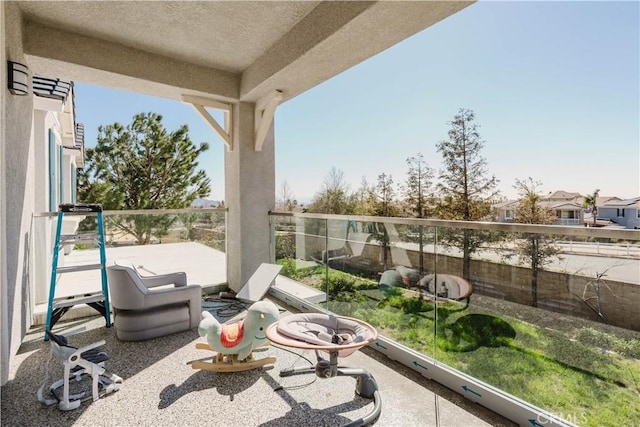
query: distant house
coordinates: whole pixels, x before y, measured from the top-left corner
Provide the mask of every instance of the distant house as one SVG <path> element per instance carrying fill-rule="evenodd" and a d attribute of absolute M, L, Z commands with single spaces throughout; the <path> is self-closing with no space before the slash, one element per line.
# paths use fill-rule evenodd
<path fill-rule="evenodd" d="M 518 200 L 508 200 L 510 201 L 501 202 L 495 205 L 496 217 L 496 222 L 510 223 L 515 222 L 515 214 L 516 208 L 519 202 Z"/>
<path fill-rule="evenodd" d="M 605 204 L 611 201 L 617 201 L 622 200 L 618 197 L 612 196 L 598 196 L 596 199 L 596 207 L 598 211 L 596 213 L 597 217 L 596 226 L 598 227 L 607 226 L 611 224 L 609 220 L 600 218 L 599 209 Z M 586 226 L 593 226 L 593 216 L 592 207 L 588 206 L 584 208 L 584 221 Z M 579 200 L 575 200 L 584 207 L 584 199 L 582 196 Z"/>
<path fill-rule="evenodd" d="M 555 223 L 557 225 L 568 225 L 573 226 L 577 225 L 582 226 L 584 222 L 584 211 L 581 204 L 571 201 L 541 201 L 540 205 L 552 210 L 555 211 L 557 219 Z"/>
<path fill-rule="evenodd" d="M 555 212 L 557 219 L 554 225 L 561 225 L 582 226 L 584 219 L 584 213 L 582 205 L 572 201 L 565 201 L 561 200 L 557 201 L 545 200 L 538 201 L 539 205 Z M 495 206 L 496 212 L 496 221 L 510 223 L 517 222 L 517 217 L 516 210 L 519 200 L 513 200 L 499 203 Z"/>
<path fill-rule="evenodd" d="M 593 225 L 592 208 L 583 206 L 584 197 L 578 193 L 560 190 L 541 197 L 539 204 L 554 211 L 557 218 L 556 225 L 569 225 L 574 226 Z M 615 196 L 598 196 L 596 200 L 597 214 L 596 226 L 606 226 L 612 222 L 628 228 L 640 228 L 639 210 L 638 206 L 640 198 L 635 198 L 623 200 Z M 511 200 L 498 203 L 495 207 L 495 221 L 508 223 L 516 222 L 516 210 L 519 200 Z"/>
<path fill-rule="evenodd" d="M 611 200 L 599 207 L 597 213 L 598 219 L 607 219 L 628 229 L 636 229 L 640 228 L 640 197 L 636 197 L 631 199 L 621 200 Z"/>
<path fill-rule="evenodd" d="M 548 201 L 552 201 L 556 202 L 565 201 L 573 202 L 583 206 L 584 201 L 585 197 L 578 193 L 559 190 L 541 198 L 541 200 Z M 596 199 L 596 207 L 599 207 L 608 202 L 614 200 L 622 200 L 618 197 L 612 196 L 598 196 Z M 584 210 L 589 213 L 591 209 L 588 207 Z"/>

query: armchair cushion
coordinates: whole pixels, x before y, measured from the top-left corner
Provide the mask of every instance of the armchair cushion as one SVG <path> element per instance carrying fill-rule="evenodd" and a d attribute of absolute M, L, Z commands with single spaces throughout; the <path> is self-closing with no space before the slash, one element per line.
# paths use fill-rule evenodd
<path fill-rule="evenodd" d="M 184 304 L 173 305 L 158 307 L 142 311 L 135 311 L 127 310 L 118 312 L 115 318 L 116 336 L 123 341 L 140 341 L 155 338 L 190 329 L 190 319 L 189 308 Z"/>

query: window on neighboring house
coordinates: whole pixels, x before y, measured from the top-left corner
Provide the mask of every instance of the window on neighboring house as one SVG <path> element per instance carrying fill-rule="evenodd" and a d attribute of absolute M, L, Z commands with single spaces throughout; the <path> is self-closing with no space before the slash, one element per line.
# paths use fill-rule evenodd
<path fill-rule="evenodd" d="M 64 182 L 65 184 L 64 167 L 64 150 L 62 146 L 58 146 L 58 150 L 59 172 L 60 177 L 59 178 L 59 197 L 60 203 L 64 202 L 65 189 Z"/>
<path fill-rule="evenodd" d="M 637 216 L 637 218 L 640 218 L 640 209 L 638 209 L 636 210 Z"/>
<path fill-rule="evenodd" d="M 620 209 L 619 207 L 617 210 L 617 216 L 620 217 L 624 217 L 625 215 L 624 208 Z"/>
<path fill-rule="evenodd" d="M 561 212 L 561 218 L 566 219 L 574 219 L 576 218 L 576 214 L 575 211 L 572 211 L 564 210 L 562 211 Z"/>
<path fill-rule="evenodd" d="M 48 161 L 49 173 L 49 211 L 53 212 L 57 210 L 57 196 L 56 192 L 57 186 L 56 171 L 57 167 L 56 156 L 57 155 L 56 146 L 55 136 L 52 129 L 49 129 L 48 133 L 49 157 Z"/>
<path fill-rule="evenodd" d="M 506 210 L 505 213 L 505 219 L 513 219 L 513 210 Z"/>
<path fill-rule="evenodd" d="M 70 203 L 76 203 L 77 201 L 77 180 L 76 167 L 73 163 L 70 165 L 71 197 Z"/>

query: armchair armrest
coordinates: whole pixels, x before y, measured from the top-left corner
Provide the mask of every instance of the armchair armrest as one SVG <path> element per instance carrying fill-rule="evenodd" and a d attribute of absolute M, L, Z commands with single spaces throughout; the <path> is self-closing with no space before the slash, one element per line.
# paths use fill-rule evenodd
<path fill-rule="evenodd" d="M 140 276 L 141 279 L 146 288 L 151 288 L 170 284 L 174 284 L 176 288 L 177 287 L 182 287 L 187 286 L 187 278 L 185 272 L 175 272 L 161 275 L 151 276 Z"/>
<path fill-rule="evenodd" d="M 145 298 L 145 309 L 175 303 L 188 301 L 193 298 L 198 298 L 199 300 L 202 296 L 202 288 L 198 285 L 186 285 L 181 287 L 159 289 L 150 291 Z"/>

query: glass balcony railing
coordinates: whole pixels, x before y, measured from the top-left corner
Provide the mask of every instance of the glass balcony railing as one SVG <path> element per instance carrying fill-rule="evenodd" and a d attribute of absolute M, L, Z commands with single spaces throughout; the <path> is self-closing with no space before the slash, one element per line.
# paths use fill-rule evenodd
<path fill-rule="evenodd" d="M 177 271 L 185 271 L 189 282 L 206 287 L 226 284 L 226 208 L 191 208 L 182 209 L 123 211 L 104 211 L 103 215 L 107 261 L 122 258 L 130 259 L 143 274 L 159 274 Z M 57 213 L 42 213 L 34 215 L 31 251 L 31 269 L 34 279 L 34 304 L 46 304 L 49 296 L 53 250 L 55 243 Z M 78 295 L 100 290 L 101 282 L 99 269 L 58 275 L 56 289 L 56 297 Z M 99 263 L 99 251 L 96 239 L 88 239 L 66 246 L 59 256 L 59 267 Z M 64 214 L 61 234 L 97 235 L 97 220 L 95 212 L 84 215 Z"/>
<path fill-rule="evenodd" d="M 359 318 L 376 326 L 381 336 L 424 357 L 407 363 L 417 371 L 445 382 L 432 372 L 435 366 L 442 366 L 462 378 L 472 378 L 505 399 L 542 409 L 546 415 L 528 419 L 532 426 L 548 424 L 552 420 L 590 426 L 637 425 L 640 415 L 640 231 L 573 227 L 323 215 L 271 213 L 272 241 L 276 262 L 283 264 L 282 273 L 324 295 L 319 306 L 336 314 Z M 461 383 L 460 393 L 482 404 L 481 392 Z"/>

